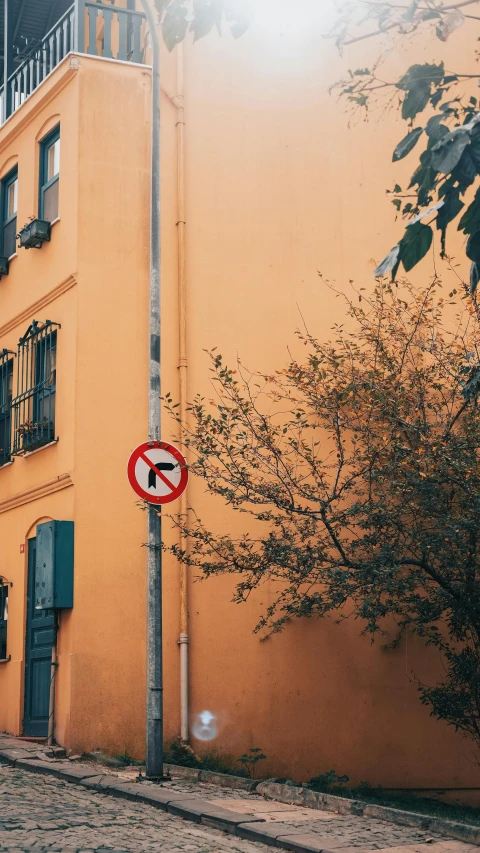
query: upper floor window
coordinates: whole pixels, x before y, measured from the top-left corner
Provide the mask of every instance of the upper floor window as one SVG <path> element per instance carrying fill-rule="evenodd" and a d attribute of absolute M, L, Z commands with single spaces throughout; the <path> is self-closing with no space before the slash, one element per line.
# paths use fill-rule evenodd
<path fill-rule="evenodd" d="M 47 335 L 41 338 L 36 345 L 35 360 L 35 391 L 33 399 L 33 418 L 38 428 L 42 430 L 42 438 L 50 441 L 54 439 L 55 425 L 56 370 L 56 331 L 52 331 Z"/>
<path fill-rule="evenodd" d="M 0 467 L 10 461 L 11 455 L 11 411 L 13 376 L 13 354 L 6 350 L 0 351 Z"/>
<path fill-rule="evenodd" d="M 17 393 L 11 404 L 14 419 L 12 455 L 27 453 L 55 440 L 56 382 L 56 369 L 57 325 L 48 320 L 44 323 L 33 322 L 19 342 L 17 366 L 18 370 Z"/>
<path fill-rule="evenodd" d="M 8 595 L 9 585 L 0 578 L 0 660 L 7 660 L 7 635 L 8 613 Z"/>
<path fill-rule="evenodd" d="M 8 258 L 15 254 L 16 250 L 17 216 L 18 184 L 18 169 L 16 167 L 1 181 L 1 189 L 2 225 L 0 238 L 1 244 L 1 250 L 0 254 L 4 257 Z"/>
<path fill-rule="evenodd" d="M 39 218 L 51 222 L 58 218 L 59 208 L 59 188 L 60 166 L 60 126 L 57 126 L 40 144 L 40 183 L 39 206 Z"/>

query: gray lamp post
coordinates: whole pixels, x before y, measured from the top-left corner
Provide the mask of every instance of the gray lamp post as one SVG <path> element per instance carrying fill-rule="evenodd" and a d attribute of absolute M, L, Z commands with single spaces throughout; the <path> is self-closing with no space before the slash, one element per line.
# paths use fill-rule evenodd
<path fill-rule="evenodd" d="M 148 436 L 151 441 L 158 441 L 161 435 L 160 412 L 161 379 L 160 366 L 160 130 L 160 48 L 155 17 L 149 0 L 141 0 L 150 29 L 152 53 L 151 180 L 150 258 L 149 364 L 148 387 Z M 148 509 L 147 588 L 147 695 L 146 746 L 146 776 L 151 779 L 160 779 L 164 776 L 163 761 L 163 679 L 162 656 L 162 557 L 160 548 L 161 538 L 161 510 L 150 505 Z"/>

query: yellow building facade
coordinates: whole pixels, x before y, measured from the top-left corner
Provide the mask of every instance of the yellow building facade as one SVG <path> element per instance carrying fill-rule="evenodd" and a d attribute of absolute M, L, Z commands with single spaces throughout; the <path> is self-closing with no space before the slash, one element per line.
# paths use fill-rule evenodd
<path fill-rule="evenodd" d="M 41 52 L 17 61 L 7 94 L 3 89 L 0 161 L 3 272 L 0 282 L 0 571 L 3 579 L 0 620 L 0 731 L 43 738 L 53 711 L 55 740 L 76 753 L 96 749 L 145 756 L 146 520 L 126 479 L 126 465 L 132 449 L 147 438 L 151 76 L 145 23 L 131 2 L 108 7 L 89 0 L 73 6 L 51 3 L 40 32 Z M 337 282 L 371 286 L 374 265 L 397 239 L 398 229 L 384 191 L 394 177 L 389 154 L 403 132 L 395 116 L 381 126 L 377 120 L 348 129 L 348 117 L 327 90 L 346 66 L 320 34 L 327 21 L 317 14 L 288 27 L 272 20 L 266 7 L 243 39 L 210 37 L 162 56 L 161 183 L 162 221 L 162 388 L 179 399 L 181 375 L 189 398 L 210 388 L 205 350 L 216 345 L 230 362 L 239 354 L 248 366 L 268 370 L 284 364 L 302 315 L 315 335 L 327 335 L 341 307 L 321 285 L 318 271 Z M 387 787 L 476 789 L 477 781 L 468 743 L 429 716 L 418 700 L 415 678 L 430 677 L 438 663 L 413 637 L 389 652 L 359 637 L 358 624 L 298 621 L 264 643 L 252 631 L 269 595 L 268 586 L 242 607 L 231 604 L 232 582 L 226 578 L 197 583 L 188 576 L 188 722 L 192 746 L 236 758 L 252 746 L 266 752 L 265 773 L 302 780 L 331 769 Z M 170 740 L 180 735 L 180 681 L 181 588 L 179 567 L 167 556 L 164 567 L 165 735 Z M 216 529 L 239 524 L 222 504 L 206 497 L 204 483 L 190 481 L 187 502 Z M 44 610 L 40 602 L 48 583 L 66 606 Z M 167 441 L 178 442 L 177 428 L 164 417 L 161 432 Z M 54 702 L 50 690 L 52 647 L 56 656 Z M 178 535 L 165 523 L 167 539 Z M 390 60 L 402 68 L 405 56 Z M 74 598 L 68 601 L 70 572 Z M 11 239 L 26 226 L 13 248 Z"/>

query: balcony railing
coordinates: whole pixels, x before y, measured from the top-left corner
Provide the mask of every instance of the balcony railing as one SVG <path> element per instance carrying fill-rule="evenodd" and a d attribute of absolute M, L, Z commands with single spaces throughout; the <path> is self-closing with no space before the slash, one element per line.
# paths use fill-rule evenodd
<path fill-rule="evenodd" d="M 8 77 L 7 84 L 0 87 L 0 124 L 13 114 L 65 57 L 69 53 L 73 51 L 106 58 L 139 63 L 144 62 L 145 51 L 142 47 L 142 36 L 145 32 L 145 14 L 132 9 L 108 5 L 94 0 L 77 0 L 43 38 L 40 43 Z"/>

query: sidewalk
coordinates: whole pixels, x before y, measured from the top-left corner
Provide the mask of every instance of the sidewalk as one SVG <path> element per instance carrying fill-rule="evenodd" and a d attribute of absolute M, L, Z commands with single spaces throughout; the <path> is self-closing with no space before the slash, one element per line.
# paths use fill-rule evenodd
<path fill-rule="evenodd" d="M 369 853 L 376 850 L 385 853 L 479 853 L 479 847 L 449 838 L 437 832 L 434 836 L 415 827 L 399 825 L 375 818 L 295 806 L 266 798 L 256 791 L 234 790 L 201 781 L 192 781 L 173 774 L 172 781 L 159 785 L 137 781 L 138 768 L 109 769 L 95 762 L 74 760 L 54 757 L 55 752 L 39 744 L 0 734 L 0 761 L 22 770 L 49 775 L 77 784 L 88 790 L 149 805 L 194 822 L 255 842 L 300 853 Z"/>

